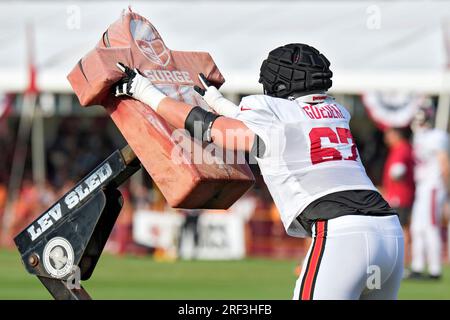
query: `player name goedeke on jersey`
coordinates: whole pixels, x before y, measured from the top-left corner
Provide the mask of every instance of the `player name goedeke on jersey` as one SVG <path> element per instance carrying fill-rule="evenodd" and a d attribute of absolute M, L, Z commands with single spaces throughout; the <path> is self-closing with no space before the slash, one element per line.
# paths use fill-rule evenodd
<path fill-rule="evenodd" d="M 328 104 L 326 105 L 317 106 L 311 105 L 307 105 L 302 107 L 303 110 L 310 119 L 329 119 L 333 118 L 338 119 L 343 119 L 345 118 L 341 111 L 339 109 L 335 104 Z"/>

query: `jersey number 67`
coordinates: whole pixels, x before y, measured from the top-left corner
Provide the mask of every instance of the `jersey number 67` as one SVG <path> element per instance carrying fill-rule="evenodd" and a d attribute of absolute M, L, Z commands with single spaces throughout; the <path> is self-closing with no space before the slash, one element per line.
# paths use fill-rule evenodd
<path fill-rule="evenodd" d="M 349 160 L 356 161 L 357 157 L 357 149 L 350 131 L 348 128 L 337 127 L 335 132 L 331 127 L 316 127 L 311 130 L 309 134 L 311 145 L 310 153 L 312 164 L 317 164 L 328 161 Z M 332 147 L 324 147 L 322 144 L 322 138 L 328 139 Z M 344 156 L 341 150 L 348 150 L 349 146 L 352 154 Z"/>

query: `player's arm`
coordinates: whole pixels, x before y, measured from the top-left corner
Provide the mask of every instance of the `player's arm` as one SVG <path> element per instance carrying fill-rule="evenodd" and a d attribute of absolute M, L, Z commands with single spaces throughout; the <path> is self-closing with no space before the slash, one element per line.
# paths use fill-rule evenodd
<path fill-rule="evenodd" d="M 177 128 L 183 128 L 188 130 L 190 134 L 198 139 L 214 143 L 227 149 L 236 150 L 250 151 L 253 145 L 255 135 L 243 122 L 229 117 L 221 116 L 225 113 L 217 114 L 209 112 L 198 106 L 192 106 L 183 102 L 168 97 L 160 91 L 146 78 L 140 74 L 138 70 L 133 70 L 118 62 L 117 67 L 126 74 L 116 86 L 115 94 L 117 97 L 124 96 L 130 96 L 148 105 L 172 125 Z M 219 98 L 216 94 L 214 100 L 216 103 L 224 100 Z M 231 112 L 225 112 L 226 115 L 231 115 Z M 233 107 L 229 103 L 227 107 Z M 204 93 L 209 92 L 208 88 Z"/>
<path fill-rule="evenodd" d="M 178 101 L 169 97 L 164 97 L 158 105 L 157 112 L 172 125 L 178 128 L 182 128 L 187 129 L 194 137 L 195 129 L 195 122 L 203 129 L 197 133 L 201 133 L 202 137 L 198 136 L 196 138 L 214 143 L 227 149 L 236 150 L 250 151 L 253 145 L 254 133 L 241 121 L 209 112 L 200 107 L 192 106 L 183 102 Z"/>

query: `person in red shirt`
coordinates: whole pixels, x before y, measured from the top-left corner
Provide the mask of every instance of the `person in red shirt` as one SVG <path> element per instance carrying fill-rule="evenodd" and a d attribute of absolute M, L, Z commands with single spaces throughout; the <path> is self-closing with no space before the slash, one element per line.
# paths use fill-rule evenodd
<path fill-rule="evenodd" d="M 400 221 L 403 228 L 405 239 L 405 262 L 410 261 L 410 240 L 409 227 L 411 214 L 411 210 L 414 199 L 415 186 L 414 181 L 414 172 L 413 174 L 414 163 L 413 150 L 408 138 L 409 134 L 408 129 L 396 128 L 388 128 L 384 134 L 384 141 L 389 149 L 387 158 L 384 167 L 382 184 L 384 196 L 390 206 L 396 210 L 399 216 Z"/>

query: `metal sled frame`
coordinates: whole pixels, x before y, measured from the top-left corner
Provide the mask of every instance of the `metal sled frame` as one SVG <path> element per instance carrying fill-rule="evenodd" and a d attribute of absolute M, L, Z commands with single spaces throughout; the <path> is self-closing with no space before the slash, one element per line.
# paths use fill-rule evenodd
<path fill-rule="evenodd" d="M 80 284 L 80 280 L 88 280 L 93 272 L 122 207 L 123 199 L 118 187 L 132 175 L 142 167 L 131 147 L 127 146 L 120 150 L 117 150 L 69 191 L 50 208 L 34 221 L 14 239 L 16 245 L 21 255 L 22 261 L 28 272 L 36 276 L 56 300 L 90 300 L 90 296 Z"/>

